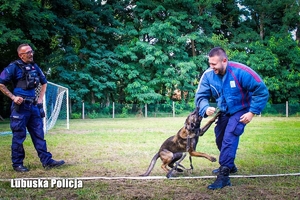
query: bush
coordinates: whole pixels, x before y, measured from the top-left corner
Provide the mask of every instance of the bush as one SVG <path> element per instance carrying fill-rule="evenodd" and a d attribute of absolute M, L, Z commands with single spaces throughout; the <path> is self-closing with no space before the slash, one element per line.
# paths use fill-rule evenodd
<path fill-rule="evenodd" d="M 90 119 L 94 119 L 98 118 L 98 114 L 94 109 L 93 112 L 89 113 L 88 112 L 88 116 Z"/>
<path fill-rule="evenodd" d="M 81 114 L 79 113 L 72 113 L 71 115 L 71 119 L 80 119 L 81 118 Z"/>

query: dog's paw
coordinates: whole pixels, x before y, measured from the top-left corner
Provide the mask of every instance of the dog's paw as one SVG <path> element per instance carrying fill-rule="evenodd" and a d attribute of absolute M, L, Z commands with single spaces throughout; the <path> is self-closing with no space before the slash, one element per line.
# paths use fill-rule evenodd
<path fill-rule="evenodd" d="M 171 178 L 172 176 L 172 170 L 170 170 L 167 174 L 166 176 L 167 178 Z"/>
<path fill-rule="evenodd" d="M 212 162 L 216 162 L 218 160 L 214 157 L 211 157 L 210 161 Z"/>
<path fill-rule="evenodd" d="M 179 168 L 176 168 L 175 171 L 181 173 L 183 172 L 183 169 Z"/>

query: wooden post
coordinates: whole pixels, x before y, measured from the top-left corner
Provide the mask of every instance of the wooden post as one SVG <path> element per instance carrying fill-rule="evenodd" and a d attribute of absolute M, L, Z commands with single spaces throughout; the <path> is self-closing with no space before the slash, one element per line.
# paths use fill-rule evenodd
<path fill-rule="evenodd" d="M 173 117 L 175 117 L 175 102 L 173 100 Z"/>
<path fill-rule="evenodd" d="M 112 114 L 112 118 L 116 117 L 115 116 L 115 103 L 113 101 L 113 107 Z"/>
<path fill-rule="evenodd" d="M 287 118 L 289 114 L 288 107 L 289 109 L 288 101 L 286 101 L 286 116 Z"/>
<path fill-rule="evenodd" d="M 85 115 L 84 111 L 85 111 L 84 105 L 84 101 L 82 101 L 82 119 L 85 119 Z"/>
<path fill-rule="evenodd" d="M 147 104 L 145 104 L 145 116 L 147 119 Z"/>

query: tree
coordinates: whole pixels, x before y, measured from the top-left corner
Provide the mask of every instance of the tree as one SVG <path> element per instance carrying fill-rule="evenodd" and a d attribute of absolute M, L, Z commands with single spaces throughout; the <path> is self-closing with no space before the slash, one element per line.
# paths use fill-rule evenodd
<path fill-rule="evenodd" d="M 47 75 L 48 80 L 69 88 L 73 111 L 78 111 L 81 101 L 85 101 L 88 112 L 108 105 L 112 102 L 144 105 L 154 103 L 164 103 L 170 101 L 174 90 L 181 92 L 181 101 L 185 104 L 192 102 L 200 75 L 208 68 L 206 55 L 213 46 L 221 46 L 226 49 L 230 58 L 248 65 L 254 69 L 262 76 L 270 91 L 270 103 L 282 103 L 286 101 L 299 102 L 299 31 L 299 0 L 276 1 L 262 0 L 214 0 L 210 1 L 200 0 L 149 0 L 110 0 L 103 6 L 100 1 L 80 0 L 36 0 L 28 2 L 21 0 L 10 1 L 6 0 L 0 0 L 0 68 L 4 68 L 13 60 L 17 59 L 16 48 L 21 43 L 30 43 L 35 51 L 35 60 Z M 9 113 L 10 100 L 0 94 L 2 109 Z"/>
<path fill-rule="evenodd" d="M 172 92 L 176 89 L 189 92 L 191 94 L 185 99 L 187 103 L 194 94 L 196 80 L 199 73 L 198 69 L 207 66 L 203 57 L 203 52 L 206 53 L 205 49 L 201 49 L 201 45 L 211 41 L 203 31 L 206 27 L 210 27 L 216 23 L 205 9 L 213 5 L 206 2 L 184 1 L 142 1 L 135 1 L 136 5 L 134 5 L 132 19 L 127 20 L 125 26 L 131 28 L 132 37 L 130 37 L 121 45 L 116 49 L 123 63 L 118 70 L 117 74 L 122 80 L 127 101 L 135 103 L 153 103 L 166 101 L 172 96 Z M 212 32 L 210 29 L 206 32 Z"/>
<path fill-rule="evenodd" d="M 111 1 L 103 6 L 96 1 L 94 2 L 86 0 L 77 1 L 75 6 L 71 3 L 64 2 L 64 3 L 58 1 L 51 4 L 51 8 L 56 15 L 58 20 L 52 47 L 53 53 L 48 56 L 51 61 L 51 70 L 50 77 L 58 83 L 70 88 L 70 95 L 73 102 L 74 106 L 78 105 L 83 101 L 93 104 L 97 102 L 105 106 L 105 105 L 113 100 L 116 88 L 116 77 L 113 69 L 118 65 L 118 61 L 113 50 L 116 44 L 116 41 L 121 33 L 119 29 L 122 25 L 114 16 L 118 12 L 122 12 L 125 6 L 116 1 Z M 65 6 L 64 9 L 55 9 L 62 4 Z"/>
<path fill-rule="evenodd" d="M 299 48 L 296 41 L 292 37 L 293 32 L 297 29 L 297 24 L 299 24 L 299 6 L 298 2 L 293 0 L 283 1 L 278 0 L 274 1 L 264 0 L 265 1 L 247 0 L 242 0 L 238 2 L 245 7 L 241 9 L 244 17 L 241 23 L 241 27 L 239 32 L 249 33 L 242 41 L 248 43 L 244 43 L 245 50 L 249 56 L 246 62 L 261 74 L 265 81 L 270 91 L 270 102 L 275 103 L 282 103 L 286 101 L 299 102 L 299 95 L 294 92 L 299 85 Z M 256 39 L 259 34 L 260 40 Z"/>
<path fill-rule="evenodd" d="M 0 68 L 1 72 L 11 61 L 18 59 L 17 51 L 17 47 L 22 43 L 29 43 L 35 51 L 35 61 L 40 64 L 43 59 L 43 56 L 48 54 L 49 50 L 47 47 L 50 41 L 49 27 L 48 25 L 52 23 L 55 17 L 52 13 L 45 9 L 43 7 L 38 1 L 33 1 L 25 2 L 21 0 L 12 1 L 4 0 L 0 0 L 0 54 L 1 58 L 0 63 Z M 6 114 L 2 116 L 9 116 L 10 110 L 11 101 L 1 93 L 0 95 L 1 105 L 1 112 Z M 47 68 L 41 63 L 40 67 L 45 70 Z"/>

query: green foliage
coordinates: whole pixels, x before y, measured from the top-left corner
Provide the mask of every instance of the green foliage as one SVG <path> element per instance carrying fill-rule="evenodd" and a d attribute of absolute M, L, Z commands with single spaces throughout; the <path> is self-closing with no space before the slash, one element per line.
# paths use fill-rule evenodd
<path fill-rule="evenodd" d="M 95 119 L 99 117 L 97 112 L 94 110 L 92 112 L 88 113 L 87 117 L 88 115 L 88 118 L 93 119 Z"/>
<path fill-rule="evenodd" d="M 122 112 L 120 116 L 121 118 L 125 118 L 128 117 L 128 109 L 125 107 L 123 107 L 122 110 Z"/>
<path fill-rule="evenodd" d="M 81 117 L 81 113 L 72 113 L 71 115 L 71 119 L 80 119 Z"/>
<path fill-rule="evenodd" d="M 17 1 L 0 0 L 0 66 L 1 70 L 13 60 L 17 59 L 16 48 L 21 43 L 30 43 L 36 52 L 34 59 L 41 67 L 47 76 L 48 80 L 69 88 L 69 93 L 73 111 L 80 112 L 82 101 L 91 104 L 99 103 L 98 107 L 103 109 L 113 102 L 125 104 L 140 104 L 167 103 L 175 89 L 189 93 L 184 98 L 183 104 L 187 104 L 193 100 L 200 75 L 208 68 L 206 54 L 213 46 L 220 46 L 227 50 L 230 59 L 247 64 L 258 72 L 263 78 L 270 91 L 270 103 L 282 103 L 288 100 L 293 103 L 299 103 L 300 93 L 298 89 L 300 85 L 300 51 L 299 47 L 300 31 L 299 4 L 293 0 L 281 1 L 259 0 L 241 0 L 237 1 L 229 0 L 197 1 L 193 0 L 165 1 L 147 0 L 131 1 L 127 0 L 121 1 L 112 0 L 103 5 L 98 1 L 81 0 L 31 1 L 15 0 Z M 1 113 L 9 113 L 9 99 L 4 97 Z"/>

